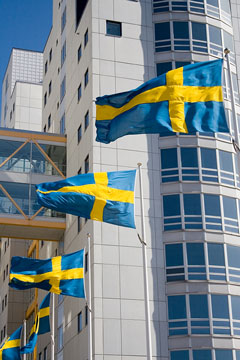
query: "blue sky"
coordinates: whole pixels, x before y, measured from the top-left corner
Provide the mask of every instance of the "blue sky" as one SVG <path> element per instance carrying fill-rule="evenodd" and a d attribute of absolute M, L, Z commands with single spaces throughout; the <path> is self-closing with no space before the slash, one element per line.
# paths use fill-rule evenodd
<path fill-rule="evenodd" d="M 0 12 L 1 16 L 0 29 L 0 102 L 1 98 L 2 82 L 8 62 L 12 47 L 39 51 L 43 51 L 52 23 L 52 0 L 0 0 Z"/>

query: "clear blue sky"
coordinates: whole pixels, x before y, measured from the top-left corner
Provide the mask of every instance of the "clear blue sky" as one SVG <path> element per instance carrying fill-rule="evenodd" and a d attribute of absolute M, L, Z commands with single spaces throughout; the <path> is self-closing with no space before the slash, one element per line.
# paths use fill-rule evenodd
<path fill-rule="evenodd" d="M 1 99 L 2 82 L 12 48 L 21 48 L 30 50 L 43 51 L 52 23 L 52 0 L 0 0 L 0 19 L 1 17 L 0 26 L 0 103 Z M 0 113 L 1 111 L 1 105 L 0 107 Z"/>

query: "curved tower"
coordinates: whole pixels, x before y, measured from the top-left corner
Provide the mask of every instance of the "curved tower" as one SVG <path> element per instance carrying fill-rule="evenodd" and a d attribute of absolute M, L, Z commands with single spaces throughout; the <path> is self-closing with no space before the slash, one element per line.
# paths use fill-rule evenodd
<path fill-rule="evenodd" d="M 239 174 L 237 158 L 232 142 L 232 138 L 229 134 L 198 133 L 185 135 L 180 134 L 159 138 L 161 158 L 161 189 L 163 208 L 163 239 L 165 250 L 166 289 L 168 309 L 168 342 L 171 360 L 240 360 L 240 221 Z M 235 49 L 236 45 L 233 24 L 237 8 L 237 4 L 230 4 L 228 0 L 191 0 L 185 1 L 171 0 L 167 1 L 153 0 L 153 18 L 155 29 L 155 58 L 158 75 L 170 70 L 190 63 L 215 59 L 223 57 L 223 51 L 226 47 L 231 50 L 230 54 L 231 72 L 238 119 L 240 115 Z M 233 135 L 230 86 L 225 61 L 224 68 L 224 100 L 231 133 Z"/>

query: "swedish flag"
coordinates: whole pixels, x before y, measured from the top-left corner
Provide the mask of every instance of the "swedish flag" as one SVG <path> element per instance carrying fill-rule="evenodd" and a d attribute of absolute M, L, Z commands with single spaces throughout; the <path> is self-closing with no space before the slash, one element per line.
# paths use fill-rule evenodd
<path fill-rule="evenodd" d="M 16 289 L 21 290 L 32 288 L 40 288 L 54 293 L 83 298 L 85 297 L 84 288 L 84 270 L 83 266 L 84 262 L 84 250 L 81 250 L 74 253 L 55 257 L 43 260 L 20 257 L 15 256 L 11 259 L 10 280 L 9 286 Z"/>
<path fill-rule="evenodd" d="M 5 342 L 0 349 L 0 360 L 21 360 L 20 352 L 21 334 L 22 326 L 20 326 Z"/>
<path fill-rule="evenodd" d="M 31 330 L 29 338 L 29 342 L 23 347 L 21 348 L 20 353 L 22 354 L 31 353 L 33 352 L 37 342 L 38 335 L 40 335 L 49 332 L 50 330 L 49 316 L 50 312 L 50 292 L 43 300 L 36 315 L 34 324 Z"/>
<path fill-rule="evenodd" d="M 75 215 L 82 217 L 127 227 L 135 228 L 134 215 L 134 191 L 136 170 L 128 171 L 106 172 L 98 173 L 90 173 L 76 176 L 56 182 L 37 184 L 37 194 L 39 203 L 44 206 L 58 211 Z"/>
<path fill-rule="evenodd" d="M 171 132 L 189 133 L 198 131 L 201 132 L 229 132 L 223 105 L 222 84 L 222 59 L 218 60 L 210 61 L 192 64 L 170 71 L 145 83 L 136 89 L 118 94 L 101 96 L 96 99 L 96 120 L 97 136 L 96 140 L 105 143 L 109 143 L 123 136 L 130 134 L 166 133 Z"/>

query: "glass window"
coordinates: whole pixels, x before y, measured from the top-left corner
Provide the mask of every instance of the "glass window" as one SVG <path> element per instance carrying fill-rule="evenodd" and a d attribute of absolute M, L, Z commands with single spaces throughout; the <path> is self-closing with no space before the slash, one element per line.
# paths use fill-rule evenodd
<path fill-rule="evenodd" d="M 175 39 L 189 39 L 189 35 L 188 22 L 173 22 L 173 26 L 174 36 Z"/>
<path fill-rule="evenodd" d="M 207 0 L 207 12 L 208 14 L 213 16 L 217 18 L 219 18 L 219 7 L 218 0 Z"/>
<path fill-rule="evenodd" d="M 48 118 L 48 130 L 50 128 L 51 124 L 51 113 Z"/>
<path fill-rule="evenodd" d="M 201 153 L 202 173 L 202 180 L 205 181 L 214 182 L 218 182 L 217 162 L 216 155 L 216 150 L 214 149 L 205 148 L 201 148 Z"/>
<path fill-rule="evenodd" d="M 201 215 L 201 209 L 200 198 L 200 194 L 185 194 L 183 195 L 184 203 L 184 211 L 185 215 Z"/>
<path fill-rule="evenodd" d="M 122 24 L 119 22 L 111 21 L 107 20 L 106 23 L 106 31 L 107 35 L 116 36 L 117 36 L 121 37 L 122 35 Z"/>
<path fill-rule="evenodd" d="M 169 1 L 167 0 L 168 1 L 157 0 L 153 0 L 153 12 L 156 13 L 162 12 L 169 11 Z"/>
<path fill-rule="evenodd" d="M 183 148 L 185 147 L 181 148 L 181 163 L 183 167 L 198 167 L 197 149 L 195 148 Z"/>
<path fill-rule="evenodd" d="M 173 351 L 170 353 L 171 357 L 170 356 L 171 360 L 189 360 L 189 351 L 187 350 L 180 350 L 176 351 Z"/>
<path fill-rule="evenodd" d="M 222 42 L 221 29 L 214 26 L 209 25 L 209 29 L 210 45 L 210 53 L 217 56 L 221 54 L 222 54 Z"/>
<path fill-rule="evenodd" d="M 157 63 L 157 76 L 159 76 L 163 74 L 168 72 L 168 71 L 172 70 L 172 62 L 166 62 L 164 63 Z"/>
<path fill-rule="evenodd" d="M 84 120 L 85 126 L 85 132 L 87 128 L 88 128 L 89 124 L 89 111 L 87 111 L 87 113 L 85 115 L 85 122 Z"/>
<path fill-rule="evenodd" d="M 86 6 L 88 2 L 88 0 L 76 0 L 76 27 L 77 27 L 81 19 L 84 12 Z"/>
<path fill-rule="evenodd" d="M 89 171 L 89 155 L 87 155 L 87 157 L 85 159 L 84 163 L 85 169 L 85 173 L 88 173 Z"/>
<path fill-rule="evenodd" d="M 44 97 L 44 107 L 46 105 L 47 101 L 47 92 L 45 92 Z"/>
<path fill-rule="evenodd" d="M 220 0 L 221 8 L 222 10 L 229 14 L 231 14 L 230 3 L 229 5 L 229 0 Z"/>
<path fill-rule="evenodd" d="M 227 247 L 228 263 L 229 267 L 233 267 L 238 268 L 240 269 L 240 260 L 239 262 L 240 256 L 240 247 L 229 245 L 227 245 Z"/>
<path fill-rule="evenodd" d="M 45 62 L 45 68 L 44 66 L 45 72 L 46 75 L 48 68 L 48 61 Z"/>
<path fill-rule="evenodd" d="M 178 266 L 183 266 L 183 245 L 181 244 L 167 244 L 165 248 L 166 250 L 166 265 L 167 267 Z"/>
<path fill-rule="evenodd" d="M 65 96 L 66 88 L 66 77 L 65 75 L 61 83 L 60 92 L 60 101 L 62 101 L 64 96 Z"/>
<path fill-rule="evenodd" d="M 212 306 L 212 310 L 213 318 L 220 318 L 227 319 L 229 318 L 228 301 L 228 296 L 226 295 L 211 295 Z"/>
<path fill-rule="evenodd" d="M 191 318 L 208 318 L 208 306 L 207 295 L 189 295 L 190 307 Z"/>
<path fill-rule="evenodd" d="M 60 121 L 60 134 L 64 134 L 65 132 L 65 113 L 64 113 L 61 118 Z"/>
<path fill-rule="evenodd" d="M 211 354 L 211 350 L 209 349 L 203 349 L 199 350 L 193 350 L 193 360 L 211 360 L 212 358 Z"/>
<path fill-rule="evenodd" d="M 84 35 L 84 46 L 85 48 L 88 42 L 88 29 L 87 29 Z"/>
<path fill-rule="evenodd" d="M 162 149 L 161 152 L 161 163 L 162 169 L 178 168 L 177 155 L 177 149 L 175 148 L 171 148 L 173 149 Z"/>
<path fill-rule="evenodd" d="M 82 326 L 82 313 L 81 311 L 78 315 L 78 333 L 81 332 L 83 327 Z"/>
<path fill-rule="evenodd" d="M 81 83 L 78 88 L 78 93 L 77 91 L 78 98 L 78 102 L 81 98 L 82 94 L 82 88 Z"/>
<path fill-rule="evenodd" d="M 88 69 L 87 69 L 84 76 L 84 86 L 86 87 L 88 83 L 89 80 L 89 76 Z"/>
<path fill-rule="evenodd" d="M 222 244 L 208 243 L 208 257 L 209 265 L 224 266 L 225 266 L 224 251 L 223 245 Z"/>
<path fill-rule="evenodd" d="M 82 136 L 82 125 L 80 125 L 78 129 L 77 136 L 78 144 L 81 140 Z"/>
<path fill-rule="evenodd" d="M 65 41 L 62 47 L 61 52 L 61 67 L 64 63 L 66 58 L 66 41 Z"/>
<path fill-rule="evenodd" d="M 64 29 L 66 24 L 66 7 L 65 7 L 61 17 L 61 31 L 62 33 Z"/>
<path fill-rule="evenodd" d="M 232 315 L 233 319 L 240 320 L 240 296 L 231 296 L 232 311 Z"/>
<path fill-rule="evenodd" d="M 233 350 L 223 349 L 217 349 L 215 350 L 216 360 L 233 360 L 232 351 Z"/>
<path fill-rule="evenodd" d="M 208 51 L 207 46 L 207 42 L 206 25 L 204 24 L 199 23 L 195 22 L 192 22 L 192 31 L 193 45 L 193 49 L 194 51 L 205 52 L 205 53 Z"/>
<path fill-rule="evenodd" d="M 38 360 L 42 360 L 42 353 L 40 351 L 38 358 Z"/>
<path fill-rule="evenodd" d="M 51 94 L 52 88 L 52 81 L 50 81 L 49 84 L 49 96 Z"/>
<path fill-rule="evenodd" d="M 204 248 L 203 243 L 187 243 L 187 249 L 188 265 L 205 265 L 204 250 Z"/>
<path fill-rule="evenodd" d="M 233 36 L 225 31 L 223 30 L 224 47 L 224 48 L 228 48 L 231 51 L 230 54 L 232 53 L 234 49 L 233 40 Z M 231 57 L 230 58 L 231 60 Z"/>
<path fill-rule="evenodd" d="M 220 150 L 219 150 L 220 168 L 222 170 L 228 171 L 229 172 L 233 172 L 233 168 L 232 153 Z"/>
<path fill-rule="evenodd" d="M 208 215 L 221 216 L 220 205 L 220 200 L 218 195 L 206 194 L 204 194 L 204 200 L 205 210 L 205 214 Z"/>
<path fill-rule="evenodd" d="M 162 23 L 156 23 L 155 26 L 155 40 L 163 40 L 170 39 L 170 24 L 169 22 L 166 22 Z"/>
<path fill-rule="evenodd" d="M 186 304 L 185 295 L 180 295 L 176 296 L 169 296 L 168 299 L 168 316 L 169 320 L 176 319 L 185 319 L 186 317 Z"/>
<path fill-rule="evenodd" d="M 183 61 L 176 61 L 175 64 L 175 68 L 178 68 L 191 64 L 190 60 L 189 62 Z"/>
<path fill-rule="evenodd" d="M 228 218 L 237 219 L 237 213 L 236 200 L 235 198 L 231 198 L 229 197 L 223 196 L 223 202 L 224 216 Z"/>
<path fill-rule="evenodd" d="M 80 61 L 82 54 L 82 46 L 80 45 L 78 49 L 78 52 L 77 56 L 78 62 Z"/>
<path fill-rule="evenodd" d="M 163 197 L 164 216 L 173 216 L 180 215 L 180 201 L 179 194 L 176 194 L 172 195 L 167 195 Z"/>

